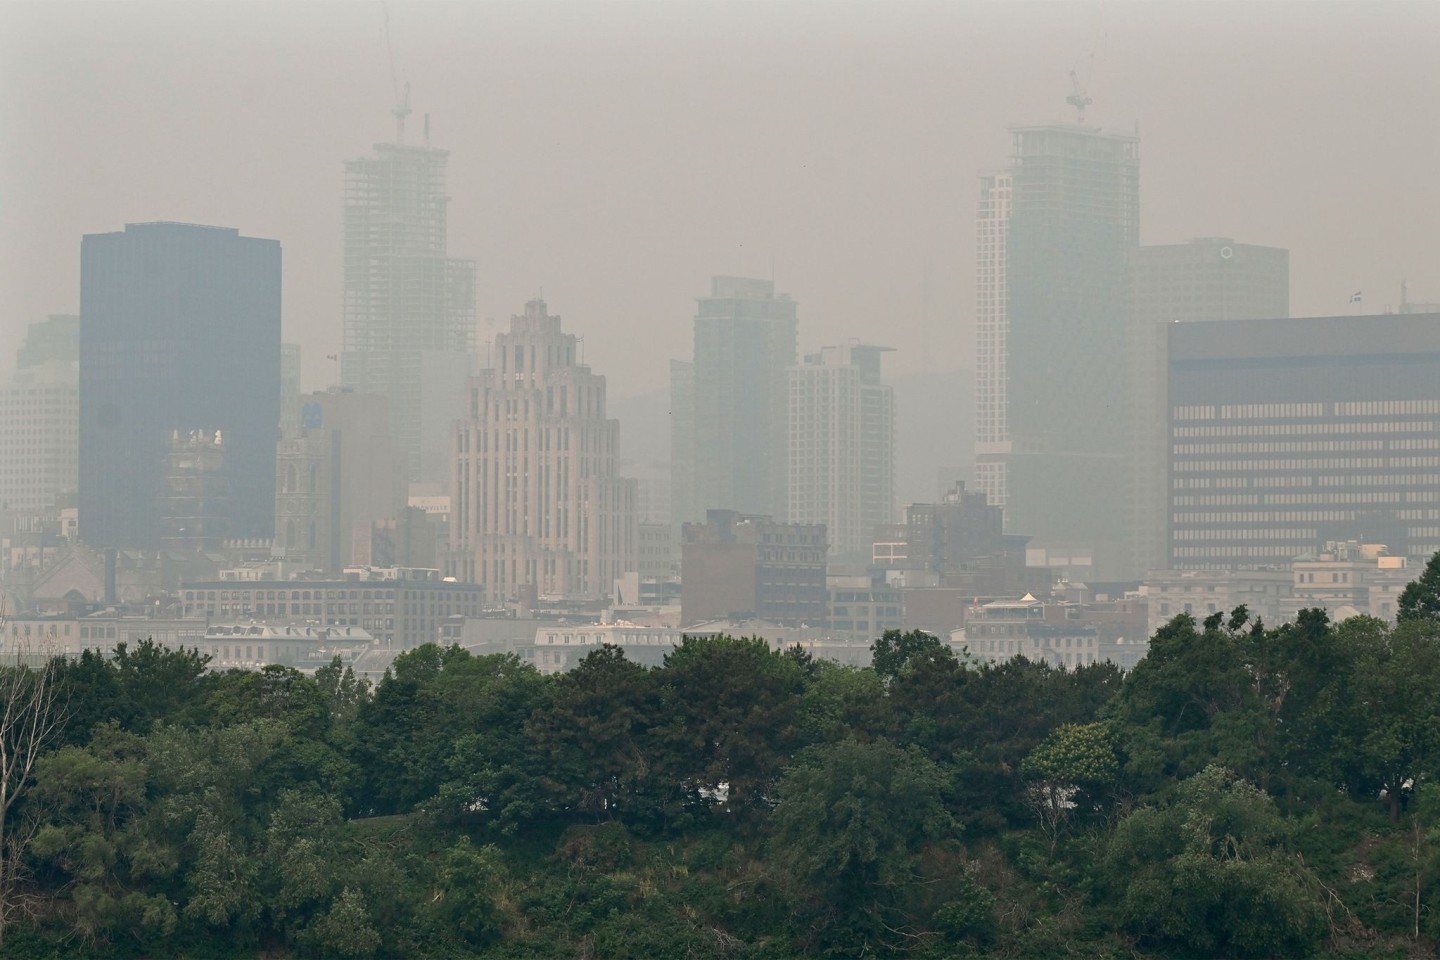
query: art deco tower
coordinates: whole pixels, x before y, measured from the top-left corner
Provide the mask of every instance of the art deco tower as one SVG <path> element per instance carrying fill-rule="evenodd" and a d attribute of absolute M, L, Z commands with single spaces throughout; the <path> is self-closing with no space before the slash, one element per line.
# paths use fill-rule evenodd
<path fill-rule="evenodd" d="M 609 596 L 618 577 L 637 566 L 636 482 L 616 476 L 619 423 L 606 417 L 606 380 L 577 360 L 577 337 L 562 331 L 560 317 L 547 315 L 545 302 L 532 299 L 522 315 L 512 317 L 510 330 L 495 337 L 492 366 L 470 381 L 468 419 L 456 427 L 453 458 L 450 575 L 484 586 L 486 603 L 513 601 L 532 589 L 540 596 L 598 598 Z"/>

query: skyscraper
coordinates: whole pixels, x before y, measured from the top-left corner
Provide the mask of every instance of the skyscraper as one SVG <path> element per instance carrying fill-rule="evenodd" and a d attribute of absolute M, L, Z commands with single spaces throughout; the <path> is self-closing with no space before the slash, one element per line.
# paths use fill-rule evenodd
<path fill-rule="evenodd" d="M 791 523 L 825 524 L 832 558 L 869 563 L 877 527 L 895 522 L 894 474 L 895 424 L 893 388 L 881 382 L 881 354 L 891 348 L 857 344 L 825 347 L 789 370 L 788 515 Z"/>
<path fill-rule="evenodd" d="M 797 361 L 797 306 L 786 294 L 775 295 L 773 281 L 730 277 L 713 277 L 711 296 L 699 298 L 694 323 L 693 369 L 672 372 L 672 411 L 677 427 L 692 423 L 691 436 L 676 439 L 675 450 L 690 451 L 694 467 L 689 474 L 690 490 L 675 489 L 676 522 L 703 521 L 706 510 L 724 509 L 783 518 L 787 497 L 785 474 L 788 433 L 787 408 L 787 369 Z M 684 403 L 687 389 L 693 399 L 693 411 L 673 412 L 673 404 Z M 685 474 L 677 467 L 676 481 L 685 481 Z"/>
<path fill-rule="evenodd" d="M 1005 475 L 1009 445 L 1007 390 L 1008 385 L 1007 256 L 1012 178 L 1010 170 L 982 175 L 976 227 L 977 265 L 976 288 L 977 293 L 976 418 L 975 441 L 977 485 L 992 507 L 1004 508 L 1006 491 Z"/>
<path fill-rule="evenodd" d="M 345 178 L 343 384 L 361 393 L 379 393 L 389 399 L 391 424 L 408 480 L 443 480 L 449 473 L 450 439 L 454 421 L 463 412 L 466 380 L 475 370 L 475 263 L 447 257 L 447 205 L 444 179 L 449 152 L 424 146 L 378 144 L 373 157 L 347 161 Z"/>
<path fill-rule="evenodd" d="M 1174 323 L 1284 318 L 1289 316 L 1289 253 L 1285 249 L 1237 243 L 1227 238 L 1198 238 L 1185 243 L 1141 246 L 1135 251 L 1131 305 L 1133 359 L 1129 367 L 1135 383 L 1135 399 L 1129 408 L 1135 421 L 1129 433 L 1135 448 L 1129 474 L 1132 515 L 1133 569 L 1143 574 L 1167 566 L 1168 372 L 1166 351 L 1168 326 Z"/>
<path fill-rule="evenodd" d="M 224 537 L 270 537 L 273 531 L 276 434 L 280 418 L 281 249 L 277 241 L 240 236 L 236 229 L 173 223 L 128 224 L 122 232 L 87 235 L 82 240 L 80 367 L 79 534 L 91 546 L 154 548 L 160 543 L 171 437 L 197 431 L 222 434 L 230 495 Z"/>
<path fill-rule="evenodd" d="M 606 418 L 606 380 L 577 361 L 577 336 L 562 332 L 560 317 L 547 315 L 545 302 L 532 299 L 521 316 L 513 316 L 509 332 L 496 335 L 493 355 L 495 365 L 470 381 L 469 419 L 455 427 L 449 572 L 461 581 L 482 584 L 487 603 L 511 602 L 531 590 L 540 595 L 592 598 L 610 597 L 616 578 L 637 567 L 636 481 L 616 476 L 619 421 Z"/>
<path fill-rule="evenodd" d="M 1127 514 L 1124 507 L 1128 382 L 1128 295 L 1132 254 L 1138 243 L 1138 140 L 1079 126 L 1039 126 L 1014 129 L 1014 154 L 1009 172 L 983 177 L 979 211 L 977 473 L 988 500 L 1005 508 L 1007 530 L 1033 535 L 1033 547 L 1052 550 L 1101 577 L 1127 574 Z"/>

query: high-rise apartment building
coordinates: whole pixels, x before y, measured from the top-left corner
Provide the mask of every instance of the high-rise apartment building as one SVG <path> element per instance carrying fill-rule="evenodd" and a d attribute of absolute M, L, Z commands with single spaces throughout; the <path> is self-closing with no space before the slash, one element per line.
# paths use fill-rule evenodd
<path fill-rule="evenodd" d="M 678 384 L 672 379 L 672 406 L 690 401 L 694 408 L 676 414 L 677 430 L 687 422 L 692 425 L 689 437 L 676 438 L 675 451 L 689 453 L 693 466 L 686 481 L 682 467 L 676 471 L 677 482 L 689 482 L 690 488 L 673 490 L 677 522 L 698 521 L 712 508 L 782 517 L 786 506 L 787 370 L 797 359 L 797 304 L 786 295 L 775 293 L 773 281 L 732 277 L 713 277 L 710 296 L 699 298 L 694 323 L 693 369 L 682 372 Z"/>
<path fill-rule="evenodd" d="M 1185 243 L 1140 246 L 1135 252 L 1131 301 L 1134 399 L 1129 408 L 1134 420 L 1130 435 L 1134 448 L 1129 476 L 1132 515 L 1132 569 L 1147 573 L 1167 566 L 1168 373 L 1167 346 L 1168 325 L 1175 323 L 1282 318 L 1289 316 L 1289 253 L 1285 249 L 1237 243 L 1229 238 L 1198 238 Z"/>
<path fill-rule="evenodd" d="M 1139 159 L 1137 139 L 1079 126 L 1043 126 L 1015 128 L 1012 164 L 1008 173 L 983 177 L 980 197 L 977 468 L 981 488 L 992 502 L 1005 508 L 1007 529 L 1034 535 L 1034 547 L 1058 551 L 1099 577 L 1127 573 L 1127 513 L 1124 505 L 1129 393 L 1128 296 L 1132 255 L 1139 242 Z"/>
<path fill-rule="evenodd" d="M 82 240 L 80 365 L 79 536 L 93 547 L 155 548 L 160 545 L 171 436 L 198 431 L 222 433 L 230 497 L 225 535 L 246 539 L 273 535 L 276 434 L 280 418 L 281 249 L 278 241 L 240 236 L 236 229 L 173 223 L 128 224 L 122 232 L 87 235 Z"/>
<path fill-rule="evenodd" d="M 347 161 L 345 168 L 344 267 L 344 320 L 341 383 L 361 393 L 376 393 L 389 398 L 391 426 L 404 461 L 408 481 L 442 480 L 449 476 L 450 441 L 454 420 L 463 414 L 466 379 L 475 372 L 475 263 L 448 258 L 445 180 L 448 152 L 426 146 L 378 144 L 373 157 Z"/>
<path fill-rule="evenodd" d="M 1288 566 L 1296 556 L 1317 551 L 1328 541 L 1386 545 L 1390 554 L 1424 561 L 1440 547 L 1440 322 L 1440 313 L 1182 323 L 1168 325 L 1170 566 L 1190 568 Z"/>
<path fill-rule="evenodd" d="M 877 528 L 894 522 L 895 417 L 893 388 L 881 381 L 881 355 L 891 348 L 857 344 L 825 347 L 789 370 L 788 516 L 791 523 L 825 524 L 832 558 L 868 563 Z"/>
<path fill-rule="evenodd" d="M 616 475 L 619 422 L 606 417 L 606 380 L 577 361 L 577 336 L 562 331 L 560 317 L 548 315 L 543 300 L 531 300 L 521 316 L 513 316 L 509 332 L 496 335 L 493 353 L 494 366 L 470 381 L 469 418 L 456 427 L 452 487 L 450 574 L 465 582 L 481 584 L 487 603 L 509 602 L 532 590 L 540 596 L 595 598 L 611 596 L 616 579 L 637 566 L 636 482 Z"/>
<path fill-rule="evenodd" d="M 18 355 L 17 371 L 0 386 L 0 509 L 32 515 L 53 515 L 61 498 L 75 491 L 78 481 L 78 436 L 79 414 L 78 370 L 78 317 L 56 315 L 43 322 L 31 324 Z"/>
<path fill-rule="evenodd" d="M 977 267 L 977 313 L 975 468 L 977 485 L 992 506 L 1004 509 L 1006 490 L 1005 475 L 1009 445 L 1007 392 L 1008 380 L 1008 283 L 1006 271 L 1012 176 L 1009 170 L 982 175 L 976 227 Z"/>

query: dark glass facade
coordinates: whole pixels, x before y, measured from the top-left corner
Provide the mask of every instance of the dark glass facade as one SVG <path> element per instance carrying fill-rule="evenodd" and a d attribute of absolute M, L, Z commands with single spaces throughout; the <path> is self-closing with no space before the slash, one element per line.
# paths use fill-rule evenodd
<path fill-rule="evenodd" d="M 1423 560 L 1440 548 L 1440 313 L 1175 324 L 1169 328 L 1169 551 L 1173 568 L 1280 566 L 1330 540 L 1386 544 L 1391 553 Z"/>
<path fill-rule="evenodd" d="M 276 444 L 280 414 L 281 252 L 278 241 L 243 237 L 234 229 L 171 223 L 128 224 L 123 232 L 87 235 L 82 242 L 80 390 L 79 522 L 81 539 L 96 547 L 157 548 L 162 535 L 169 440 L 176 432 L 221 431 L 231 493 L 225 535 L 231 537 L 270 537 L 273 533 Z"/>

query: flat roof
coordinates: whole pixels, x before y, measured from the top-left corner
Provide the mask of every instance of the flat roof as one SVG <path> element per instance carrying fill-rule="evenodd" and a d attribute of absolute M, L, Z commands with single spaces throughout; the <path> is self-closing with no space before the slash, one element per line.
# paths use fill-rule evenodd
<path fill-rule="evenodd" d="M 1421 314 L 1383 314 L 1295 318 L 1178 322 L 1168 325 L 1169 353 L 1171 364 L 1213 360 L 1324 357 L 1367 357 L 1402 355 L 1415 360 L 1417 355 L 1440 354 L 1440 313 Z"/>

